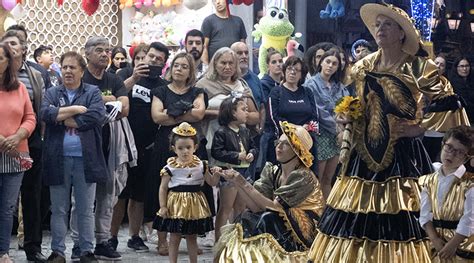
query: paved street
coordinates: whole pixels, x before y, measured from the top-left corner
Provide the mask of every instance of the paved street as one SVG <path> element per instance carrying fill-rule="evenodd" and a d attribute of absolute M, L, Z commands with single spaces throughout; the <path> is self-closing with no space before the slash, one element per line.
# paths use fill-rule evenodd
<path fill-rule="evenodd" d="M 150 251 L 146 253 L 137 253 L 128 249 L 127 245 L 128 235 L 128 230 L 127 226 L 122 226 L 118 236 L 119 240 L 118 252 L 122 255 L 122 262 L 134 262 L 138 263 L 155 262 L 169 262 L 168 257 L 158 255 L 155 245 L 148 243 L 145 244 L 150 248 Z M 13 259 L 15 263 L 26 263 L 27 262 L 24 252 L 17 249 L 17 241 L 16 237 L 12 236 L 12 240 L 10 246 L 10 255 Z M 203 250 L 203 255 L 198 256 L 198 262 L 203 263 L 211 263 L 213 258 L 212 252 L 212 248 L 200 246 Z M 50 247 L 51 235 L 45 230 L 43 240 L 42 251 L 47 257 L 51 252 Z M 186 241 L 183 239 L 180 246 L 180 250 L 178 262 L 189 262 L 186 252 Z M 67 252 L 66 250 L 67 261 L 71 263 L 70 258 L 72 246 L 73 246 L 72 241 L 68 235 L 66 240 Z M 110 261 L 99 261 L 102 262 L 112 262 Z"/>

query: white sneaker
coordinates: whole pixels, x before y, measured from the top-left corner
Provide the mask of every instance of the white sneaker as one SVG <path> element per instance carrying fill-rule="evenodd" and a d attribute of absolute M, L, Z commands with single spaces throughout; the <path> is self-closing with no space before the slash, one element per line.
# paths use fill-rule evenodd
<path fill-rule="evenodd" d="M 215 235 L 214 230 L 209 232 L 208 232 L 205 237 L 198 237 L 197 244 L 204 247 L 213 247 L 215 242 Z"/>
<path fill-rule="evenodd" d="M 4 255 L 0 257 L 0 263 L 13 263 L 13 262 L 10 258 L 8 254 L 4 254 Z"/>
<path fill-rule="evenodd" d="M 146 239 L 147 237 L 147 242 L 149 243 L 156 244 L 157 246 L 158 242 L 158 233 L 156 229 L 153 229 L 151 233 L 147 234 Z"/>
<path fill-rule="evenodd" d="M 146 230 L 146 226 L 142 225 L 139 232 L 139 236 L 143 241 L 147 241 L 147 234 L 145 228 Z"/>

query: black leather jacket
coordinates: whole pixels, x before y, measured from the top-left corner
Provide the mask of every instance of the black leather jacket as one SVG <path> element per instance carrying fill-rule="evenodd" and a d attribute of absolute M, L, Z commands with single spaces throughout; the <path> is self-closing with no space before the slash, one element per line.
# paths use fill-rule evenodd
<path fill-rule="evenodd" d="M 235 132 L 226 126 L 222 126 L 215 132 L 211 150 L 211 156 L 215 159 L 219 161 L 231 164 L 239 165 L 241 162 L 238 158 L 240 151 L 240 146 L 239 141 L 241 140 L 246 152 L 248 153 L 252 153 L 254 157 L 254 162 L 257 158 L 258 152 L 257 148 L 252 139 L 250 135 L 250 131 L 248 128 L 241 126 L 238 133 Z"/>

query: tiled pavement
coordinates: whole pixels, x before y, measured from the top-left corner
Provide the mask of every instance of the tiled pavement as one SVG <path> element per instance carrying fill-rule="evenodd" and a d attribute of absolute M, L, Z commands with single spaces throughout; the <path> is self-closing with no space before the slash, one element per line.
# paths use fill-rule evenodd
<path fill-rule="evenodd" d="M 118 236 L 119 242 L 118 251 L 122 256 L 122 260 L 117 262 L 154 263 L 169 262 L 168 257 L 158 255 L 155 245 L 148 243 L 145 244 L 150 248 L 150 252 L 138 253 L 128 249 L 127 245 L 128 235 L 128 228 L 124 225 L 120 231 Z M 26 263 L 27 261 L 24 252 L 17 249 L 17 241 L 16 237 L 12 236 L 12 240 L 10 244 L 10 255 L 15 263 Z M 212 263 L 213 257 L 212 248 L 208 247 L 204 247 L 200 245 L 199 247 L 203 249 L 203 254 L 198 256 L 198 263 Z M 51 236 L 46 230 L 43 234 L 43 240 L 42 251 L 44 255 L 48 256 L 51 252 L 50 248 Z M 189 262 L 189 260 L 186 251 L 186 243 L 185 239 L 182 239 L 179 252 L 178 262 Z M 66 241 L 67 250 L 66 252 L 67 262 L 71 262 L 70 259 L 71 251 L 73 244 L 68 234 Z M 112 262 L 110 261 L 100 261 L 101 262 Z"/>

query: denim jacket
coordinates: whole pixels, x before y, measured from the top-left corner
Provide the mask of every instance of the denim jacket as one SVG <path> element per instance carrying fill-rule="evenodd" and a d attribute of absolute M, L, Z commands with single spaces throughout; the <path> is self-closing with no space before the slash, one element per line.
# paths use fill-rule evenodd
<path fill-rule="evenodd" d="M 71 103 L 68 99 L 66 89 L 64 85 L 53 87 L 47 90 L 41 106 L 41 118 L 46 124 L 46 128 L 43 147 L 43 181 L 45 185 L 60 185 L 64 183 L 64 167 L 63 144 L 65 133 L 67 127 L 56 120 L 59 112 L 59 108 L 74 105 L 81 105 L 87 107 L 87 112 L 83 114 L 78 114 L 73 117 L 79 127 L 77 128 L 82 147 L 85 179 L 87 183 L 93 183 L 106 181 L 109 176 L 102 148 L 102 128 L 105 118 L 105 109 L 100 90 L 95 86 L 83 83 L 82 84 Z"/>
<path fill-rule="evenodd" d="M 324 82 L 321 77 L 320 73 L 318 73 L 306 81 L 304 85 L 310 89 L 313 92 L 315 103 L 318 109 L 320 120 L 320 128 L 325 130 L 332 134 L 336 134 L 336 125 L 334 109 L 338 100 L 345 96 L 350 96 L 349 92 L 345 86 L 341 83 L 331 82 L 331 87 L 330 89 L 326 87 Z"/>

